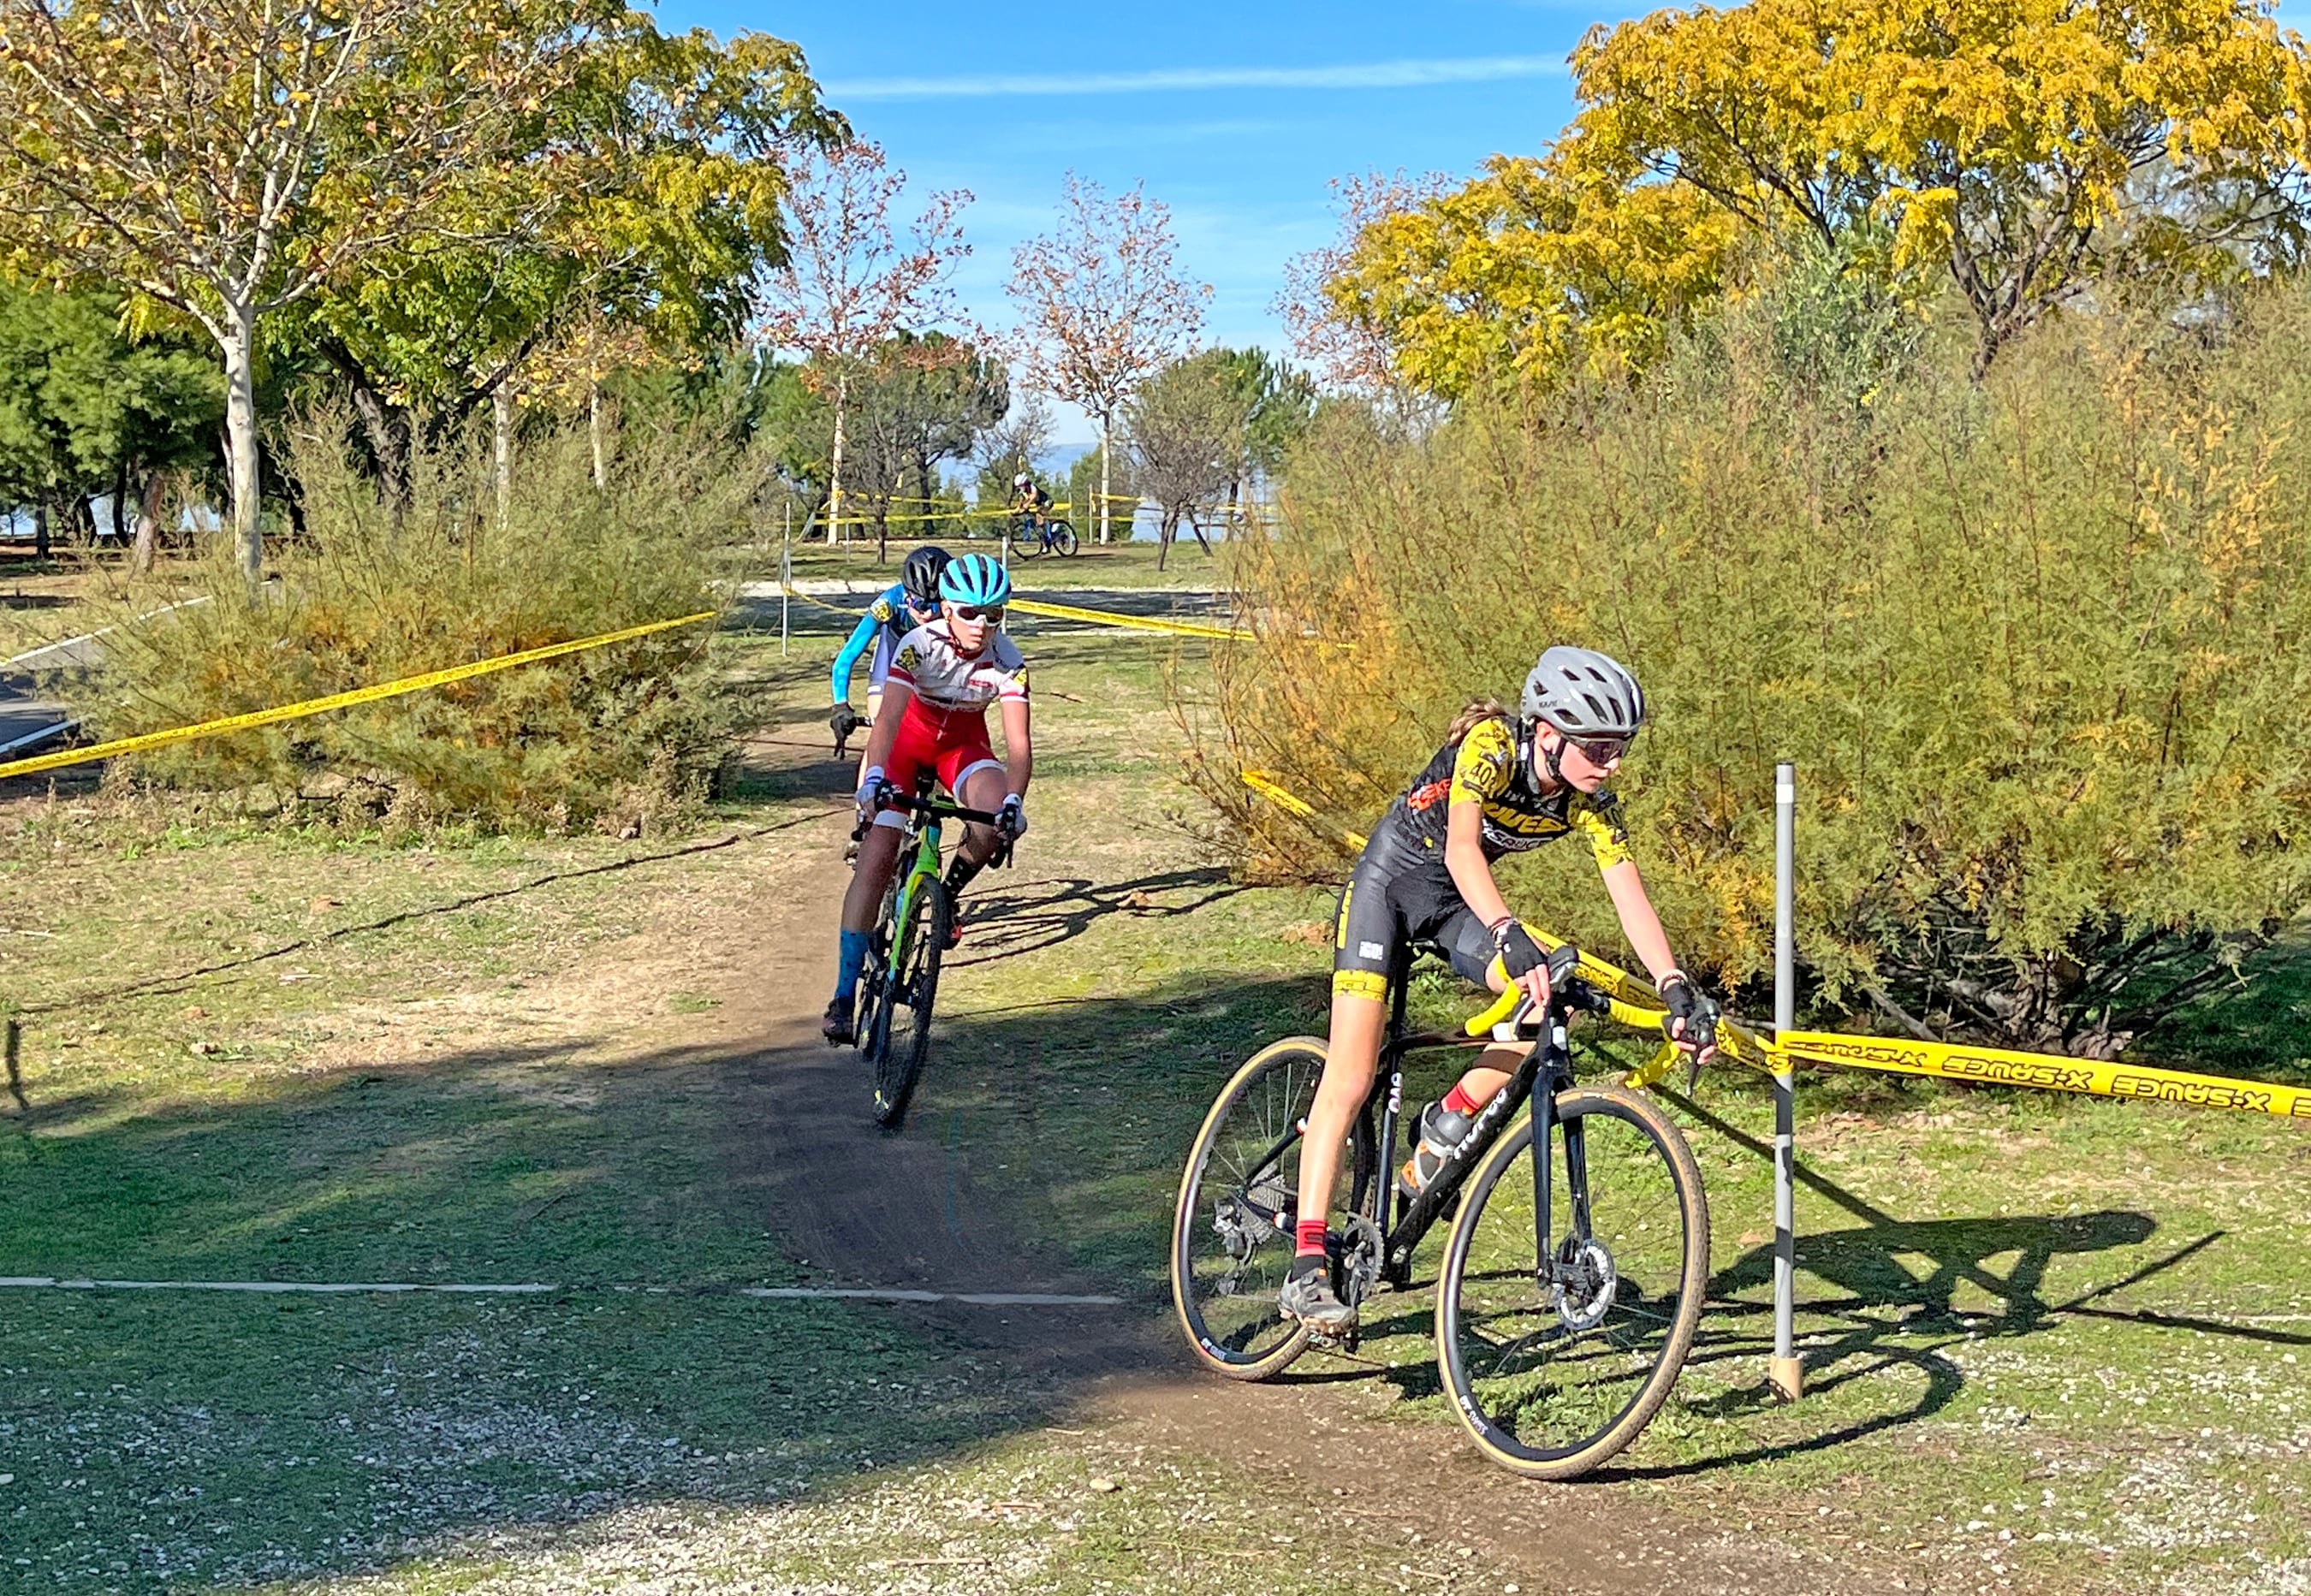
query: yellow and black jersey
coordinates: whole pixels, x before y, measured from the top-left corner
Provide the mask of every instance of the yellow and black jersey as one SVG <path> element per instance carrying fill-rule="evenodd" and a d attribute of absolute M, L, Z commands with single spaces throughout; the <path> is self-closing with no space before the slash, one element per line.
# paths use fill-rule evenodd
<path fill-rule="evenodd" d="M 1443 871 L 1449 810 L 1453 804 L 1473 800 L 1482 805 L 1482 850 L 1488 859 L 1536 848 L 1574 832 L 1585 835 L 1600 870 L 1629 859 L 1629 842 L 1617 801 L 1605 790 L 1587 795 L 1567 785 L 1544 796 L 1534 786 L 1529 753 L 1516 728 L 1505 718 L 1479 720 L 1457 745 L 1446 745 L 1432 757 L 1408 790 L 1391 805 L 1374 837 L 1404 862 L 1420 861 Z"/>

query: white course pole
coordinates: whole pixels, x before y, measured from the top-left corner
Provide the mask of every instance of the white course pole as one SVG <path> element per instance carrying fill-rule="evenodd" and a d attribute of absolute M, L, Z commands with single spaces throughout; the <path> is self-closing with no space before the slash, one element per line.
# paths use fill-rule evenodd
<path fill-rule="evenodd" d="M 791 501 L 785 507 L 781 563 L 781 654 L 784 658 L 788 652 L 789 634 L 789 592 L 791 582 Z"/>
<path fill-rule="evenodd" d="M 1794 1400 L 1803 1393 L 1802 1364 L 1794 1348 L 1793 1076 L 1785 1060 L 1775 1076 L 1775 1343 L 1769 1374 L 1771 1384 L 1784 1400 Z M 1778 763 L 1775 778 L 1775 1023 L 1777 1038 L 1794 1027 L 1794 861 L 1795 777 L 1793 763 Z"/>

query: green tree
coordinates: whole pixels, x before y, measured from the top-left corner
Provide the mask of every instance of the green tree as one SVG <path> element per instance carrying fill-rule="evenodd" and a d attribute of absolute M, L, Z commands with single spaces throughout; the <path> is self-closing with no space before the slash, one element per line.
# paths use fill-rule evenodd
<path fill-rule="evenodd" d="M 116 534 L 132 493 L 140 504 L 137 543 L 140 561 L 148 563 L 165 476 L 215 453 L 223 393 L 215 366 L 173 337 L 133 338 L 123 330 L 118 299 L 93 292 L 66 293 L 0 280 L 0 500 L 33 507 L 44 530 L 61 514 L 82 533 L 93 532 L 88 504 L 96 496 L 111 496 Z"/>
<path fill-rule="evenodd" d="M 872 354 L 853 385 L 858 450 L 852 484 L 876 521 L 879 559 L 885 557 L 894 505 L 911 500 L 920 514 L 928 510 L 943 462 L 969 456 L 981 434 L 1001 423 L 1010 405 L 1010 387 L 1002 362 L 971 345 L 935 332 L 920 336 L 903 332 Z"/>
<path fill-rule="evenodd" d="M 291 338 L 309 340 L 345 380 L 391 499 L 401 501 L 407 449 L 495 399 L 502 427 L 514 389 L 575 399 L 594 414 L 608 371 L 652 359 L 694 365 L 737 342 L 763 271 L 783 260 L 781 152 L 791 144 L 845 137 L 847 126 L 821 105 L 795 47 L 760 34 L 742 34 L 725 46 L 702 31 L 664 36 L 643 13 L 610 15 L 571 53 L 564 77 L 509 130 L 500 161 L 473 169 L 441 203 L 439 231 L 370 251 L 323 283 L 299 308 Z"/>

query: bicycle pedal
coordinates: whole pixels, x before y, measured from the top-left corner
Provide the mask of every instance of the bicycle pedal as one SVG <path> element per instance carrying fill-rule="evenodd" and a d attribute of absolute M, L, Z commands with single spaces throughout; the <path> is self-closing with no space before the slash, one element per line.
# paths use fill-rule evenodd
<path fill-rule="evenodd" d="M 1310 1345 L 1320 1350 L 1346 1354 L 1351 1354 L 1356 1351 L 1360 1343 L 1360 1327 L 1352 1327 L 1336 1335 L 1311 1329 Z"/>

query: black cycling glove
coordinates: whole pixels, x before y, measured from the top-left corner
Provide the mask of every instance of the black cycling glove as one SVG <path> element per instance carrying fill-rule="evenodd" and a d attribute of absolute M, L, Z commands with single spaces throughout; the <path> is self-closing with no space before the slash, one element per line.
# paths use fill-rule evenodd
<path fill-rule="evenodd" d="M 1493 939 L 1503 962 L 1504 972 L 1513 982 L 1545 963 L 1548 955 L 1518 920 L 1510 916 L 1492 929 Z"/>
<path fill-rule="evenodd" d="M 1714 1000 L 1697 990 L 1683 972 L 1673 971 L 1661 981 L 1658 990 L 1668 1011 L 1662 1028 L 1671 1040 L 1692 1047 L 1697 1055 L 1715 1044 L 1719 1007 Z M 1684 1021 L 1681 1034 L 1677 1028 L 1678 1021 Z"/>

